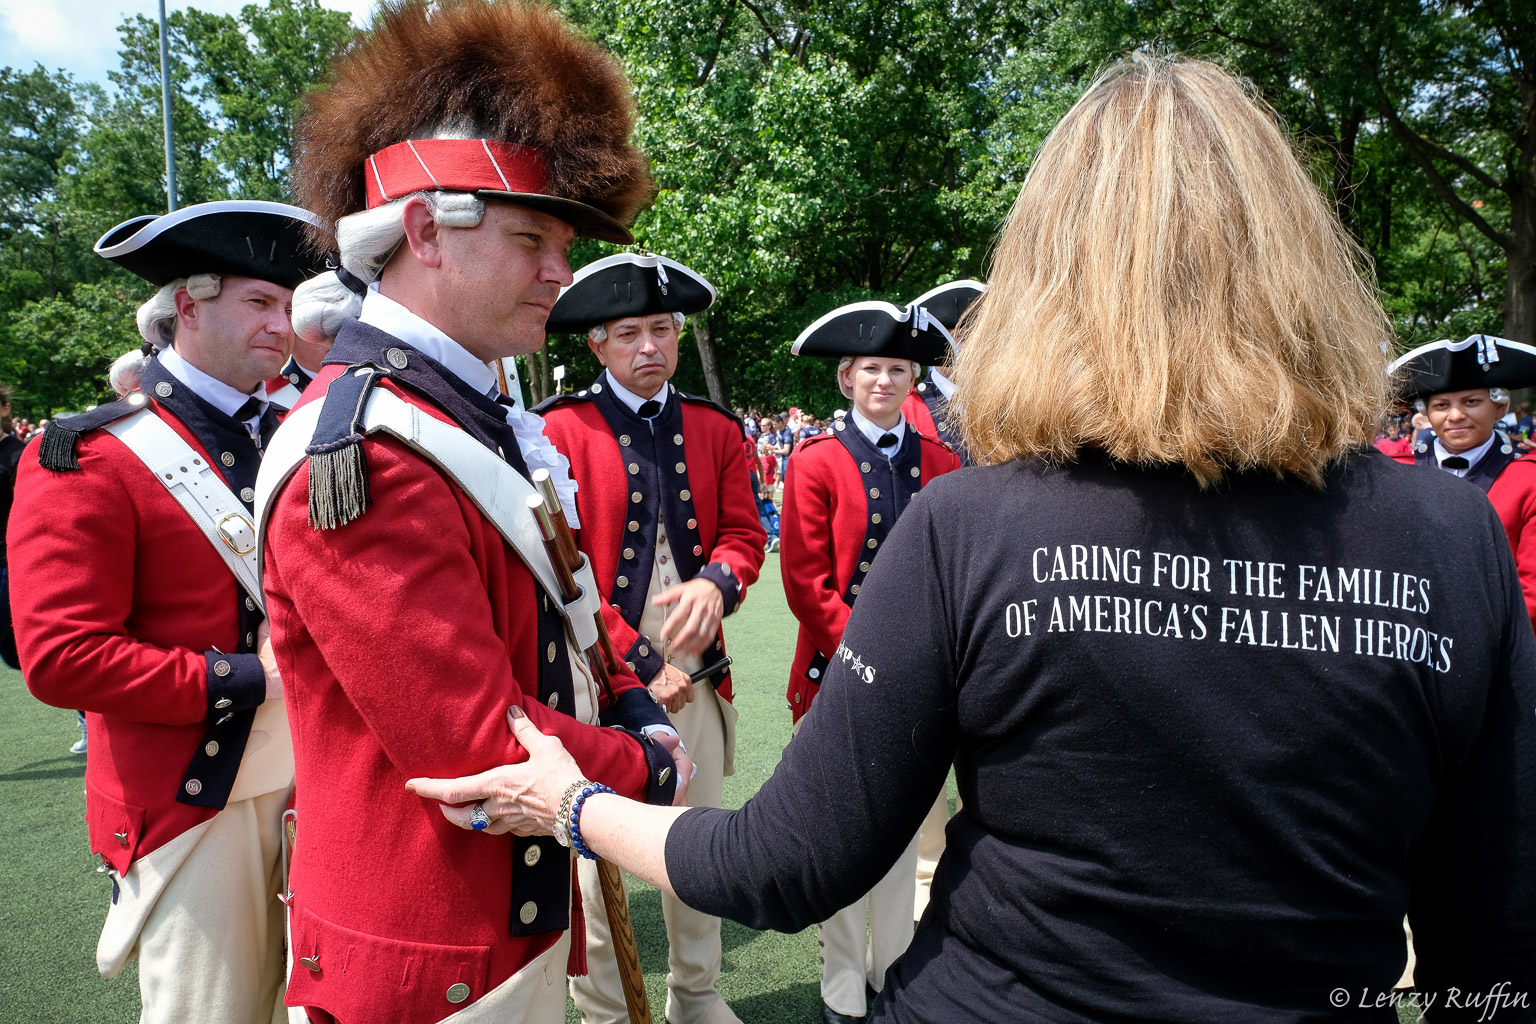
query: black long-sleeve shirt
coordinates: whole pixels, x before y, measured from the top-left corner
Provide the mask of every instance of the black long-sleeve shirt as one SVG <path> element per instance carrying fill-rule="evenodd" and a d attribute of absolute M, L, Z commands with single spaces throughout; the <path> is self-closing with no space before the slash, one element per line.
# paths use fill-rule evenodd
<path fill-rule="evenodd" d="M 686 903 L 757 926 L 795 931 L 853 901 L 887 871 L 933 802 L 953 758 L 964 806 L 952 822 L 927 913 L 874 1010 L 876 1021 L 1268 1021 L 1397 1019 L 1385 999 L 1404 966 L 1403 914 L 1413 921 L 1419 988 L 1433 998 L 1431 1021 L 1528 1019 L 1536 1002 L 1536 646 L 1502 528 L 1482 493 L 1447 474 L 1417 474 L 1367 450 L 1335 465 L 1321 491 L 1253 472 L 1203 492 L 1182 469 L 1135 469 L 1094 454 L 1064 469 L 1028 462 L 954 472 L 923 491 L 898 524 L 866 582 L 815 707 L 772 778 L 740 811 L 691 810 L 673 826 L 666 851 L 669 874 Z M 1472 1001 L 1497 990 L 1499 1016 Z"/>

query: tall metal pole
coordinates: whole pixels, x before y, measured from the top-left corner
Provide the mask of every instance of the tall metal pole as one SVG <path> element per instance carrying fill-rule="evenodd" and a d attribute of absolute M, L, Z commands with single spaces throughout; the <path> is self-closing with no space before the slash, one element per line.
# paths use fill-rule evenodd
<path fill-rule="evenodd" d="M 162 86 L 162 95 L 168 211 L 175 211 L 177 207 L 177 190 L 173 135 L 172 111 L 168 53 L 168 34 L 165 0 L 159 0 L 160 57 Z"/>

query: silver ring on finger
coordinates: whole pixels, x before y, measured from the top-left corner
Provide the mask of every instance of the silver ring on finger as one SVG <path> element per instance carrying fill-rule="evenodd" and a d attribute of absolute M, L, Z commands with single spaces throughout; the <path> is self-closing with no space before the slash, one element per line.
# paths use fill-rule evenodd
<path fill-rule="evenodd" d="M 475 803 L 471 816 L 470 821 L 471 828 L 476 831 L 481 831 L 487 828 L 490 822 L 489 816 L 485 810 L 483 801 Z"/>

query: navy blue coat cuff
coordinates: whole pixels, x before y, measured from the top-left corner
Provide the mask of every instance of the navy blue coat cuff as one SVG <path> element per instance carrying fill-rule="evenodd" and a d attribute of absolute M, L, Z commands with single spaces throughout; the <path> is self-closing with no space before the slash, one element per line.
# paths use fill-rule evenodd
<path fill-rule="evenodd" d="M 266 676 L 258 656 L 254 654 L 226 654 L 209 650 L 205 655 L 207 674 L 207 718 L 216 721 L 230 713 L 254 710 L 266 700 Z"/>
<path fill-rule="evenodd" d="M 672 803 L 677 787 L 677 772 L 671 752 L 664 746 L 642 733 L 643 728 L 650 725 L 672 726 L 663 709 L 651 700 L 647 692 L 639 688 L 633 688 L 618 695 L 617 702 L 601 715 L 601 724 L 618 729 L 633 737 L 639 744 L 647 762 L 646 803 L 667 806 Z"/>
<path fill-rule="evenodd" d="M 730 615 L 737 607 L 740 597 L 739 581 L 728 564 L 721 562 L 712 562 L 701 568 L 694 578 L 708 579 L 720 589 L 724 598 L 724 615 Z"/>
<path fill-rule="evenodd" d="M 643 684 L 649 684 L 662 670 L 665 661 L 660 652 L 647 636 L 640 635 L 623 657 Z"/>

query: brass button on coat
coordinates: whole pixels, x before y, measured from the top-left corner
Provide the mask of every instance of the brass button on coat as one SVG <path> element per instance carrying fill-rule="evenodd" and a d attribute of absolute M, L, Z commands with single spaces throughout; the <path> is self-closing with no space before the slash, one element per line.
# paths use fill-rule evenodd
<path fill-rule="evenodd" d="M 247 611 L 256 611 L 256 603 L 251 597 L 247 596 L 244 601 Z"/>
<path fill-rule="evenodd" d="M 680 445 L 684 444 L 684 439 L 683 435 L 679 433 L 680 434 L 675 434 L 673 440 L 675 444 Z"/>
<path fill-rule="evenodd" d="M 691 492 L 686 489 L 681 491 L 679 496 L 682 501 L 686 502 L 691 500 Z"/>
<path fill-rule="evenodd" d="M 861 471 L 867 473 L 871 471 L 872 467 L 869 462 L 862 462 L 860 465 Z"/>
<path fill-rule="evenodd" d="M 910 475 L 914 478 L 920 478 L 921 474 L 921 471 L 919 467 L 912 467 L 910 470 Z"/>
<path fill-rule="evenodd" d="M 189 795 L 196 796 L 202 791 L 202 783 L 196 779 L 189 779 L 184 785 L 184 789 Z"/>
<path fill-rule="evenodd" d="M 870 568 L 870 564 L 867 560 L 859 563 L 859 570 L 862 572 L 868 572 Z"/>
<path fill-rule="evenodd" d="M 241 500 L 248 503 L 254 501 L 255 493 L 254 489 L 247 487 L 241 489 L 240 494 Z"/>
<path fill-rule="evenodd" d="M 228 698 L 219 698 L 214 705 L 215 709 L 221 710 L 230 707 L 233 701 Z"/>
<path fill-rule="evenodd" d="M 634 474 L 638 474 L 639 470 L 638 464 L 632 463 L 628 465 L 628 472 L 633 475 Z"/>
<path fill-rule="evenodd" d="M 623 446 L 629 446 L 632 442 L 630 435 L 625 434 L 619 436 L 619 443 Z"/>
<path fill-rule="evenodd" d="M 703 546 L 695 545 L 693 549 L 693 554 L 696 556 L 702 555 L 703 551 Z"/>
<path fill-rule="evenodd" d="M 878 488 L 871 488 L 869 491 L 869 496 L 873 499 L 878 499 L 880 496 L 880 492 Z"/>
<path fill-rule="evenodd" d="M 529 867 L 535 867 L 539 862 L 542 855 L 542 850 L 540 846 L 533 844 L 526 849 L 523 858 L 525 865 Z"/>
<path fill-rule="evenodd" d="M 213 669 L 215 676 L 224 677 L 229 675 L 231 671 L 231 667 L 229 662 L 225 660 L 220 660 L 214 663 Z"/>
<path fill-rule="evenodd" d="M 867 541 L 867 547 L 871 549 L 877 548 L 878 543 L 878 539 L 872 538 Z"/>
<path fill-rule="evenodd" d="M 697 520 L 691 517 L 687 522 L 687 529 L 697 529 Z"/>
<path fill-rule="evenodd" d="M 559 701 L 559 692 L 555 692 L 550 694 L 549 698 L 547 700 L 547 705 L 552 709 L 556 709 Z"/>
<path fill-rule="evenodd" d="M 628 577 L 621 575 L 616 578 L 616 585 L 621 588 L 627 587 L 629 582 Z"/>
<path fill-rule="evenodd" d="M 850 587 L 851 594 L 856 595 L 860 592 L 860 585 L 855 584 Z"/>
<path fill-rule="evenodd" d="M 471 988 L 466 984 L 461 982 L 451 985 L 446 992 L 446 997 L 447 1001 L 453 1004 L 461 1003 L 468 999 L 471 993 Z"/>
<path fill-rule="evenodd" d="M 519 910 L 519 918 L 523 924 L 531 924 L 537 916 L 538 910 L 536 903 L 533 901 L 528 901 L 523 904 Z"/>
<path fill-rule="evenodd" d="M 639 527 L 639 523 L 636 521 L 630 521 L 627 525 L 627 527 L 630 532 L 634 532 L 638 531 Z"/>
<path fill-rule="evenodd" d="M 879 524 L 881 522 L 882 518 L 880 513 L 874 513 L 871 517 L 871 522 L 875 524 Z"/>
<path fill-rule="evenodd" d="M 220 747 L 218 741 L 210 741 L 205 744 L 204 750 L 207 757 L 215 757 L 219 752 Z"/>
<path fill-rule="evenodd" d="M 224 452 L 220 454 L 220 461 L 227 467 L 232 467 L 235 462 L 235 456 L 230 452 Z"/>
<path fill-rule="evenodd" d="M 627 560 L 632 560 L 635 556 L 635 552 L 633 548 L 625 548 L 623 551 L 623 557 Z"/>
<path fill-rule="evenodd" d="M 320 970 L 318 953 L 307 957 L 300 958 L 299 963 L 308 970 L 312 972 L 319 972 Z"/>
<path fill-rule="evenodd" d="M 638 649 L 638 653 L 643 657 L 647 657 L 649 654 L 649 646 L 642 644 Z"/>
<path fill-rule="evenodd" d="M 163 381 L 155 385 L 155 391 L 158 396 L 162 398 L 170 397 L 173 392 L 173 386 L 168 382 Z"/>
<path fill-rule="evenodd" d="M 405 369 L 408 364 L 408 357 L 400 348 L 390 347 L 385 354 L 386 360 L 390 365 L 396 369 Z"/>
<path fill-rule="evenodd" d="M 115 832 L 114 837 L 121 845 L 126 846 L 129 844 L 129 834 L 127 831 Z"/>
<path fill-rule="evenodd" d="M 643 500 L 643 496 L 641 492 L 636 491 L 631 494 L 631 501 L 634 503 L 639 503 Z"/>
<path fill-rule="evenodd" d="M 685 473 L 687 468 L 685 463 L 681 462 L 675 463 L 675 471 L 680 474 Z"/>
<path fill-rule="evenodd" d="M 546 651 L 546 658 L 548 662 L 553 663 L 556 658 L 557 650 L 555 642 L 551 641 L 548 645 Z"/>

